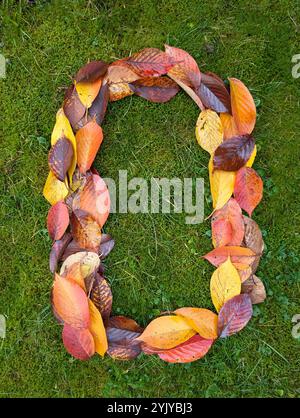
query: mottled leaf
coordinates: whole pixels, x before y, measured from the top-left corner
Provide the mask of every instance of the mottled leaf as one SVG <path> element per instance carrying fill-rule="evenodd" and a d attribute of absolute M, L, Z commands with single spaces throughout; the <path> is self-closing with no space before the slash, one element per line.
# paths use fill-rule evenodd
<path fill-rule="evenodd" d="M 252 305 L 251 300 L 249 295 L 245 294 L 241 294 L 232 298 L 225 303 L 219 313 L 218 320 L 218 330 L 220 338 L 224 338 L 236 333 L 243 329 L 248 323 L 252 316 Z"/>
<path fill-rule="evenodd" d="M 129 84 L 129 88 L 137 95 L 146 99 L 152 102 L 161 103 L 167 102 L 176 95 L 179 90 L 178 85 L 172 80 L 167 77 L 145 77 L 137 80 Z"/>
<path fill-rule="evenodd" d="M 241 208 L 244 209 L 251 217 L 253 211 L 260 202 L 262 198 L 263 194 L 263 182 L 260 176 L 256 172 L 255 170 L 249 167 L 243 167 L 237 172 L 234 189 L 234 195 Z"/>
<path fill-rule="evenodd" d="M 227 171 L 237 171 L 246 164 L 250 157 L 253 151 L 255 145 L 255 141 L 253 137 L 249 135 L 243 135 L 234 137 L 223 142 L 215 151 L 213 161 L 214 169 L 217 169 Z"/>
<path fill-rule="evenodd" d="M 90 294 L 90 298 L 100 312 L 105 324 L 110 316 L 112 308 L 112 303 L 113 297 L 111 289 L 107 281 L 102 277 L 98 274 L 96 274 L 93 283 Z"/>
<path fill-rule="evenodd" d="M 67 257 L 64 261 L 61 267 L 60 271 L 60 275 L 62 275 L 75 263 L 80 262 L 81 267 L 81 271 L 83 278 L 85 278 L 90 275 L 94 273 L 99 268 L 100 264 L 100 260 L 99 255 L 94 252 L 90 252 L 85 251 L 81 252 L 78 252 Z"/>
<path fill-rule="evenodd" d="M 75 240 L 79 245 L 80 247 L 90 251 L 98 253 L 100 247 L 101 237 L 101 229 L 99 225 L 90 214 L 85 211 L 81 210 L 75 210 L 72 214 L 70 220 L 72 234 Z"/>
<path fill-rule="evenodd" d="M 251 300 L 252 304 L 258 304 L 263 302 L 266 298 L 266 291 L 263 282 L 257 276 L 253 275 L 243 283 L 242 284 L 242 293 L 245 293 L 249 295 Z"/>
<path fill-rule="evenodd" d="M 212 73 L 201 73 L 201 83 L 197 91 L 198 94 L 202 102 L 205 107 L 213 110 L 218 113 L 223 112 L 231 112 L 231 108 L 230 97 L 229 93 L 223 81 L 217 76 Z"/>
<path fill-rule="evenodd" d="M 254 261 L 251 265 L 253 273 L 256 271 L 264 248 L 264 244 L 262 234 L 260 229 L 256 222 L 252 219 L 246 216 L 243 216 L 245 226 L 244 245 L 249 248 L 257 255 Z"/>
<path fill-rule="evenodd" d="M 75 328 L 65 323 L 62 333 L 62 337 L 64 345 L 67 351 L 74 357 L 80 360 L 87 360 L 94 355 L 95 351 L 95 346 L 93 337 L 90 331 L 85 328 L 81 329 Z"/>
<path fill-rule="evenodd" d="M 71 142 L 65 137 L 61 137 L 50 150 L 48 158 L 48 161 L 50 169 L 53 173 L 59 180 L 63 182 L 65 180 L 66 174 L 71 165 L 73 157 L 73 148 Z"/>

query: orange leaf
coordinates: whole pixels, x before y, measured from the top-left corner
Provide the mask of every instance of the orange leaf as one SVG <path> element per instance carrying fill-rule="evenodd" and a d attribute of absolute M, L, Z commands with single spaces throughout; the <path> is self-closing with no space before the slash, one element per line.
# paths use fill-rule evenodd
<path fill-rule="evenodd" d="M 47 226 L 48 232 L 50 236 L 53 241 L 61 239 L 67 228 L 69 224 L 69 214 L 68 209 L 65 203 L 61 201 L 59 201 L 49 209 L 47 220 Z"/>
<path fill-rule="evenodd" d="M 90 322 L 89 329 L 90 331 L 93 336 L 95 344 L 95 350 L 99 355 L 104 356 L 105 352 L 107 351 L 108 345 L 107 340 L 106 333 L 101 315 L 100 313 L 92 301 L 89 298 L 89 304 Z"/>
<path fill-rule="evenodd" d="M 85 174 L 87 170 L 89 170 L 95 158 L 103 139 L 103 135 L 101 127 L 94 121 L 90 121 L 76 133 L 77 152 L 77 159 L 79 168 L 81 173 Z"/>
<path fill-rule="evenodd" d="M 257 174 L 255 170 L 249 167 L 243 167 L 237 172 L 235 184 L 234 189 L 234 195 L 241 208 L 243 209 L 251 216 L 253 211 L 262 199 L 263 193 L 263 182 L 259 175 Z"/>
<path fill-rule="evenodd" d="M 181 308 L 176 310 L 174 314 L 184 317 L 191 327 L 205 339 L 216 339 L 218 336 L 217 330 L 218 316 L 210 310 L 201 308 L 195 308 L 190 307 L 186 308 Z"/>
<path fill-rule="evenodd" d="M 207 260 L 213 265 L 217 267 L 221 264 L 225 262 L 230 256 L 232 263 L 240 263 L 250 265 L 255 259 L 255 253 L 251 249 L 243 247 L 237 246 L 225 246 L 216 248 L 208 253 L 202 257 Z"/>
<path fill-rule="evenodd" d="M 179 316 L 170 315 L 168 316 L 164 316 L 154 319 L 146 328 L 142 334 L 138 339 L 145 342 L 151 346 L 159 348 L 166 349 L 172 348 L 182 343 L 187 340 L 195 334 L 195 332 L 185 319 Z"/>
<path fill-rule="evenodd" d="M 220 113 L 220 117 L 223 129 L 223 136 L 224 140 L 230 139 L 231 138 L 235 136 L 238 136 L 239 132 L 239 131 L 235 123 L 234 119 L 232 115 L 228 113 Z"/>
<path fill-rule="evenodd" d="M 95 346 L 93 337 L 89 330 L 84 328 L 82 329 L 75 328 L 65 323 L 63 330 L 62 335 L 64 345 L 67 351 L 74 357 L 80 360 L 88 360 L 95 352 Z"/>
<path fill-rule="evenodd" d="M 72 213 L 70 221 L 71 223 L 71 229 L 74 240 L 78 243 L 81 248 L 98 253 L 100 247 L 101 237 L 101 229 L 99 225 L 92 216 L 88 213 L 82 210 L 77 210 Z"/>
<path fill-rule="evenodd" d="M 229 78 L 230 86 L 230 91 L 232 111 L 235 123 L 239 131 L 239 134 L 251 134 L 254 128 L 256 120 L 256 109 L 254 101 L 252 96 L 247 87 L 239 80 L 235 78 Z"/>
<path fill-rule="evenodd" d="M 63 276 L 64 277 L 69 280 L 73 281 L 79 285 L 85 292 L 86 290 L 86 288 L 83 276 L 81 270 L 81 263 L 78 261 L 73 264 L 68 268 L 64 271 Z"/>
<path fill-rule="evenodd" d="M 89 324 L 89 312 L 87 296 L 78 284 L 61 276 L 56 273 L 53 288 L 53 303 L 55 311 L 64 322 L 75 328 L 87 328 Z"/>

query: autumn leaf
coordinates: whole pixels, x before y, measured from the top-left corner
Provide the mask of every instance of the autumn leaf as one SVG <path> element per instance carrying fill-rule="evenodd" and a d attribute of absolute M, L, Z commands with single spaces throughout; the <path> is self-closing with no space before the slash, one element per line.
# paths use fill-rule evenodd
<path fill-rule="evenodd" d="M 90 294 L 90 298 L 93 302 L 101 314 L 101 315 L 105 324 L 110 316 L 112 308 L 112 303 L 113 297 L 111 289 L 107 281 L 102 277 L 98 274 L 96 274 L 93 282 Z"/>
<path fill-rule="evenodd" d="M 256 222 L 252 219 L 247 217 L 248 216 L 243 216 L 244 223 L 245 227 L 244 242 L 245 246 L 251 249 L 256 255 L 255 259 L 251 266 L 253 273 L 256 271 L 262 254 L 264 249 L 264 244 L 262 234 L 260 229 Z"/>
<path fill-rule="evenodd" d="M 89 330 L 93 336 L 95 344 L 95 350 L 99 355 L 104 356 L 104 355 L 108 348 L 108 345 L 106 333 L 101 315 L 99 311 L 92 301 L 89 299 L 88 301 L 89 305 L 90 321 Z"/>
<path fill-rule="evenodd" d="M 95 174 L 90 174 L 87 178 L 86 182 L 82 190 L 74 197 L 73 204 L 73 211 L 80 209 L 90 214 L 98 223 L 102 228 L 105 223 L 108 217 L 110 209 L 110 199 L 108 190 L 106 185 L 104 181 L 100 176 Z"/>
<path fill-rule="evenodd" d="M 76 133 L 77 153 L 77 158 L 79 169 L 82 174 L 85 174 L 87 170 L 89 170 L 95 158 L 103 139 L 103 135 L 101 127 L 94 121 L 90 121 Z"/>
<path fill-rule="evenodd" d="M 152 102 L 159 103 L 164 103 L 168 101 L 172 98 L 178 93 L 179 89 L 178 85 L 172 80 L 167 77 L 145 77 L 137 80 L 129 84 L 129 88 L 137 95 L 146 99 Z"/>
<path fill-rule="evenodd" d="M 94 273 L 99 268 L 100 264 L 100 259 L 98 255 L 94 252 L 82 251 L 84 252 L 78 252 L 67 257 L 64 261 L 61 267 L 60 271 L 60 275 L 64 275 L 67 270 L 75 263 L 80 262 L 82 276 L 84 279 L 88 276 Z"/>
<path fill-rule="evenodd" d="M 210 287 L 211 297 L 214 305 L 217 311 L 219 312 L 224 303 L 241 292 L 241 282 L 240 277 L 236 269 L 233 265 L 229 256 L 228 259 L 224 262 L 213 272 L 210 283 Z"/>
<path fill-rule="evenodd" d="M 243 247 L 237 246 L 225 246 L 216 248 L 208 253 L 203 257 L 213 265 L 217 267 L 224 262 L 230 257 L 233 263 L 239 263 L 244 264 L 249 266 L 255 259 L 255 253 L 251 249 Z"/>
<path fill-rule="evenodd" d="M 175 310 L 175 314 L 183 317 L 193 329 L 205 339 L 216 339 L 218 336 L 217 330 L 217 326 L 218 318 L 216 314 L 207 309 L 199 308 L 187 307 L 189 308 L 182 308 Z"/>
<path fill-rule="evenodd" d="M 197 91 L 198 94 L 202 102 L 205 107 L 213 110 L 218 113 L 223 112 L 231 112 L 231 105 L 230 96 L 228 91 L 223 81 L 217 76 L 213 73 L 201 73 L 201 83 Z"/>
<path fill-rule="evenodd" d="M 142 334 L 138 339 L 141 341 L 143 341 L 151 346 L 159 348 L 166 349 L 172 348 L 182 343 L 187 340 L 195 334 L 195 332 L 189 324 L 182 317 L 173 315 L 168 315 L 157 318 L 150 322 Z"/>
<path fill-rule="evenodd" d="M 205 339 L 198 335 L 194 335 L 190 339 L 174 348 L 157 354 L 163 360 L 170 363 L 189 363 L 198 360 L 206 355 L 209 350 L 214 343 L 214 339 Z"/>
<path fill-rule="evenodd" d="M 234 189 L 235 179 L 236 173 L 227 171 L 219 170 L 213 170 L 213 155 L 209 161 L 209 166 L 208 164 L 209 171 L 209 175 L 211 192 L 213 201 L 213 206 L 215 210 L 222 208 L 225 205 L 232 195 Z"/>
<path fill-rule="evenodd" d="M 55 276 L 55 280 L 53 286 L 53 303 L 55 310 L 63 321 L 75 328 L 88 328 L 90 319 L 87 296 L 78 284 L 61 276 L 56 273 Z"/>
<path fill-rule="evenodd" d="M 68 188 L 66 184 L 66 182 L 63 182 L 57 179 L 55 175 L 50 171 L 44 186 L 43 193 L 44 196 L 48 202 L 52 205 L 54 205 L 60 201 L 64 200 L 65 198 L 68 194 Z"/>
<path fill-rule="evenodd" d="M 53 205 L 49 210 L 47 218 L 47 227 L 50 238 L 54 241 L 56 240 L 60 240 L 64 234 L 69 224 L 69 214 L 67 206 L 64 202 L 60 201 Z"/>
<path fill-rule="evenodd" d="M 126 65 L 140 77 L 159 76 L 166 74 L 174 65 L 177 62 L 170 55 L 156 48 L 146 48 L 134 54 L 128 58 L 118 61 L 117 64 L 122 65 Z"/>
<path fill-rule="evenodd" d="M 70 265 L 64 272 L 62 276 L 69 280 L 70 280 L 76 283 L 86 292 L 86 288 L 85 283 L 81 269 L 81 264 L 79 261 Z"/>
<path fill-rule="evenodd" d="M 141 342 L 135 339 L 141 335 L 141 329 L 137 323 L 133 319 L 122 316 L 111 317 L 108 323 L 107 332 L 108 341 L 109 345 L 108 349 L 107 354 L 111 356 L 112 358 L 120 360 L 129 360 L 133 359 L 138 356 L 141 352 Z"/>
<path fill-rule="evenodd" d="M 133 91 L 130 89 L 129 84 L 139 79 L 139 76 L 127 66 L 119 65 L 112 63 L 107 71 L 107 75 L 104 80 L 104 84 L 106 81 L 108 86 L 109 100 L 112 101 L 116 101 L 133 94 Z"/>
<path fill-rule="evenodd" d="M 215 211 L 211 219 L 212 235 L 212 239 L 214 247 L 221 247 L 226 245 L 235 246 L 239 246 L 243 243 L 245 229 L 243 215 L 240 207 L 235 199 L 230 198 L 226 204 L 220 209 Z"/>
<path fill-rule="evenodd" d="M 90 108 L 93 102 L 97 96 L 101 87 L 102 83 L 102 78 L 100 78 L 92 82 L 74 82 L 76 90 L 78 94 L 78 96 L 81 102 L 87 109 Z"/>
<path fill-rule="evenodd" d="M 248 167 L 252 167 L 253 164 L 257 153 L 257 146 L 255 145 L 253 150 L 248 161 L 246 162 L 245 166 Z"/>
<path fill-rule="evenodd" d="M 99 254 L 101 259 L 107 257 L 114 247 L 115 243 L 115 242 L 112 237 L 108 234 L 102 234 L 101 239 Z"/>
<path fill-rule="evenodd" d="M 239 80 L 235 78 L 229 78 L 230 86 L 230 91 L 232 112 L 234 119 L 236 125 L 240 135 L 251 134 L 254 128 L 256 120 L 256 109 L 254 101 L 252 96 L 247 87 Z"/>
<path fill-rule="evenodd" d="M 66 233 L 60 240 L 55 241 L 53 245 L 52 246 L 49 258 L 49 268 L 52 273 L 56 272 L 57 265 L 61 258 L 65 250 L 72 238 L 72 236 L 70 233 Z"/>
<path fill-rule="evenodd" d="M 93 102 L 92 106 L 89 109 L 88 113 L 91 120 L 95 120 L 100 126 L 102 124 L 104 117 L 106 113 L 109 97 L 109 94 L 108 83 L 104 80 L 97 96 Z"/>
<path fill-rule="evenodd" d="M 249 295 L 251 300 L 252 304 L 258 304 L 263 302 L 266 298 L 266 291 L 263 283 L 260 278 L 259 279 L 256 275 L 252 275 L 249 279 L 242 283 L 242 293 L 245 293 Z"/>
<path fill-rule="evenodd" d="M 225 113 L 221 112 L 219 116 L 222 124 L 224 141 L 225 141 L 239 135 L 239 131 L 235 123 L 235 121 L 232 115 L 226 112 Z"/>
<path fill-rule="evenodd" d="M 237 171 L 246 164 L 250 157 L 253 151 L 255 145 L 255 141 L 253 137 L 249 135 L 242 135 L 240 136 L 234 137 L 225 141 L 219 145 L 214 154 L 213 163 L 214 169 L 217 169 L 227 171 Z"/>
<path fill-rule="evenodd" d="M 168 72 L 168 76 L 174 80 L 195 102 L 201 110 L 204 110 L 204 106 L 199 97 L 197 91 L 200 85 L 201 81 L 201 74 L 198 65 L 194 59 L 185 51 L 181 49 L 165 45 L 166 54 L 170 57 L 175 64 Z"/>
<path fill-rule="evenodd" d="M 249 167 L 243 167 L 237 172 L 235 184 L 234 189 L 234 195 L 241 208 L 244 209 L 251 217 L 253 211 L 260 202 L 262 198 L 263 194 L 263 182 L 260 176 L 256 172 L 255 170 Z"/>
<path fill-rule="evenodd" d="M 73 129 L 76 130 L 79 122 L 84 116 L 86 111 L 86 109 L 79 98 L 77 91 L 73 83 L 68 89 L 66 92 L 64 99 L 63 105 L 63 109 L 64 113 L 68 119 Z"/>
<path fill-rule="evenodd" d="M 201 112 L 198 118 L 195 131 L 198 144 L 205 150 L 211 154 L 213 154 L 218 147 L 223 141 L 223 131 L 221 122 L 219 117 L 217 113 L 209 109 L 201 111 Z"/>
<path fill-rule="evenodd" d="M 65 180 L 66 174 L 70 167 L 72 163 L 73 157 L 73 148 L 71 143 L 66 137 L 61 137 L 50 150 L 48 158 L 49 168 L 58 179 L 63 182 Z"/>
<path fill-rule="evenodd" d="M 77 83 L 84 82 L 91 83 L 95 81 L 104 76 L 108 68 L 108 64 L 104 62 L 99 60 L 95 60 L 88 63 L 81 68 L 77 73 L 75 77 L 75 79 Z"/>
<path fill-rule="evenodd" d="M 90 251 L 98 253 L 100 245 L 101 239 L 101 229 L 99 225 L 90 214 L 83 210 L 75 210 L 72 214 L 70 220 L 72 234 L 75 240 L 79 245 L 80 247 Z"/>
<path fill-rule="evenodd" d="M 67 351 L 74 357 L 80 360 L 87 360 L 94 355 L 95 351 L 95 346 L 93 337 L 90 331 L 84 328 L 82 329 L 75 328 L 65 323 L 62 333 L 62 337 L 64 345 Z"/>
<path fill-rule="evenodd" d="M 220 338 L 224 338 L 234 334 L 238 332 L 244 328 L 252 317 L 252 304 L 249 295 L 245 294 L 240 294 L 233 297 L 226 302 L 223 306 L 219 313 L 218 320 L 218 330 Z"/>

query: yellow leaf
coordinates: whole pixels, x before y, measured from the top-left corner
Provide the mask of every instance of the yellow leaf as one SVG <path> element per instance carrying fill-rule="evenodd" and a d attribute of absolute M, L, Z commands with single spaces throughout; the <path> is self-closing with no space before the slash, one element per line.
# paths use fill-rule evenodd
<path fill-rule="evenodd" d="M 51 145 L 53 146 L 60 138 L 65 137 L 70 141 L 73 147 L 73 157 L 72 162 L 68 171 L 70 182 L 70 186 L 72 186 L 72 177 L 76 167 L 77 161 L 77 150 L 76 141 L 71 125 L 62 108 L 57 111 L 56 117 L 56 122 L 51 135 Z"/>
<path fill-rule="evenodd" d="M 209 109 L 202 110 L 198 118 L 195 131 L 198 144 L 205 150 L 211 154 L 213 154 L 218 146 L 222 143 L 223 139 L 223 129 L 221 121 L 217 113 Z"/>
<path fill-rule="evenodd" d="M 246 164 L 246 167 L 252 167 L 253 164 L 257 153 L 257 146 L 255 145 L 251 155 L 249 159 Z"/>
<path fill-rule="evenodd" d="M 167 316 L 163 316 L 155 319 L 151 322 L 149 324 L 141 335 L 136 339 L 143 341 L 149 345 L 156 348 L 167 349 L 175 347 L 180 344 L 184 342 L 190 338 L 196 333 L 184 318 L 178 316 L 172 315 Z"/>
<path fill-rule="evenodd" d="M 219 312 L 224 303 L 241 292 L 241 280 L 239 275 L 236 269 L 233 265 L 229 256 L 227 261 L 223 263 L 216 269 L 212 275 L 210 285 L 211 297 L 214 305 L 217 311 Z"/>
<path fill-rule="evenodd" d="M 87 108 L 91 107 L 91 106 L 93 102 L 97 96 L 101 86 L 102 82 L 102 78 L 99 78 L 99 79 L 93 82 L 75 82 L 75 87 L 81 102 Z"/>
<path fill-rule="evenodd" d="M 92 301 L 89 298 L 89 307 L 90 319 L 89 330 L 93 336 L 95 345 L 95 350 L 99 355 L 104 356 L 104 355 L 108 348 L 108 345 L 106 333 L 102 318 L 100 313 Z"/>
<path fill-rule="evenodd" d="M 56 176 L 50 171 L 44 186 L 43 193 L 44 196 L 48 201 L 51 205 L 53 205 L 60 201 L 65 199 L 65 198 L 68 194 L 68 189 L 66 183 L 67 182 L 62 182 L 56 178 Z"/>
<path fill-rule="evenodd" d="M 227 202 L 233 193 L 236 174 L 235 172 L 219 170 L 213 170 L 213 154 L 209 161 L 209 173 L 210 185 L 213 202 L 213 206 L 215 210 L 222 208 Z"/>
<path fill-rule="evenodd" d="M 206 339 L 216 339 L 218 336 L 218 331 L 217 327 L 218 321 L 218 316 L 214 313 L 208 309 L 187 307 L 188 308 L 180 308 L 175 311 L 176 315 L 179 315 L 185 318 L 189 325 L 201 336 Z"/>

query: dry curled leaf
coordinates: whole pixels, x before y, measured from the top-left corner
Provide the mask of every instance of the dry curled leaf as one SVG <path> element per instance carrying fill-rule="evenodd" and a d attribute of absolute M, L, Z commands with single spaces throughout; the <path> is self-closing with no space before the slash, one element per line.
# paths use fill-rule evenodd
<path fill-rule="evenodd" d="M 243 167 L 237 172 L 234 189 L 234 195 L 241 208 L 245 210 L 251 218 L 253 211 L 260 202 L 262 198 L 263 194 L 263 182 L 260 176 L 256 172 L 255 170 L 249 167 Z"/>
<path fill-rule="evenodd" d="M 218 320 L 218 330 L 220 338 L 224 338 L 236 333 L 243 329 L 248 323 L 252 316 L 252 304 L 249 295 L 245 294 L 240 294 L 228 300 L 223 306 L 219 313 Z"/>
<path fill-rule="evenodd" d="M 235 78 L 229 78 L 230 86 L 230 91 L 232 112 L 234 120 L 240 135 L 251 134 L 254 128 L 256 120 L 256 109 L 254 101 L 252 96 L 247 87 L 239 80 Z"/>
<path fill-rule="evenodd" d="M 74 328 L 87 328 L 89 325 L 90 317 L 87 297 L 83 289 L 76 283 L 61 276 L 56 273 L 53 288 L 53 305 L 55 310 L 59 316 L 65 323 L 70 325 Z"/>
<path fill-rule="evenodd" d="M 230 96 L 228 91 L 223 81 L 219 77 L 212 73 L 201 73 L 201 83 L 197 91 L 200 98 L 202 102 L 205 107 L 213 110 L 218 113 L 223 112 L 231 112 L 231 107 Z"/>
<path fill-rule="evenodd" d="M 246 164 L 250 157 L 254 149 L 255 141 L 253 137 L 249 135 L 239 135 L 241 136 L 234 137 L 225 141 L 219 145 L 214 154 L 213 163 L 214 169 L 222 170 L 227 171 L 237 171 Z"/>
<path fill-rule="evenodd" d="M 214 305 L 217 311 L 219 312 L 224 303 L 241 292 L 241 282 L 240 277 L 237 270 L 232 263 L 229 256 L 228 259 L 224 262 L 213 272 L 210 283 L 210 287 L 211 297 Z"/>
<path fill-rule="evenodd" d="M 223 141 L 223 130 L 221 122 L 219 117 L 216 112 L 209 109 L 202 111 L 199 116 L 196 125 L 195 131 L 198 144 L 205 150 L 211 154 L 213 154 L 218 147 Z"/>
<path fill-rule="evenodd" d="M 263 283 L 260 278 L 259 279 L 256 275 L 252 275 L 250 278 L 245 281 L 242 285 L 242 293 L 245 293 L 249 295 L 251 300 L 252 304 L 258 304 L 263 302 L 266 298 L 266 291 Z"/>
<path fill-rule="evenodd" d="M 245 230 L 244 220 L 241 209 L 235 199 L 231 198 L 221 209 L 215 211 L 211 219 L 212 239 L 214 247 L 220 247 L 228 245 L 233 246 L 240 246 L 243 241 Z"/>
<path fill-rule="evenodd" d="M 179 89 L 178 85 L 172 80 L 167 77 L 145 77 L 137 80 L 129 84 L 129 88 L 137 95 L 146 99 L 152 102 L 159 103 L 164 103 L 168 101 L 172 98 L 178 93 Z"/>
<path fill-rule="evenodd" d="M 62 333 L 62 337 L 64 345 L 67 351 L 74 357 L 80 360 L 87 360 L 94 355 L 95 351 L 95 346 L 93 337 L 91 333 L 88 329 L 84 328 L 79 329 L 71 326 L 65 323 Z"/>
<path fill-rule="evenodd" d="M 243 216 L 245 227 L 244 243 L 246 247 L 250 248 L 257 256 L 251 266 L 253 273 L 256 271 L 262 254 L 264 249 L 264 243 L 261 231 L 259 227 L 255 221 L 247 216 Z"/>
<path fill-rule="evenodd" d="M 56 240 L 60 240 L 64 234 L 69 224 L 69 212 L 67 207 L 65 203 L 61 201 L 59 201 L 49 209 L 47 220 L 47 227 L 50 238 L 54 241 Z"/>
<path fill-rule="evenodd" d="M 142 334 L 139 338 L 140 341 L 143 341 L 151 346 L 159 348 L 166 349 L 172 348 L 182 343 L 187 340 L 195 334 L 195 332 L 185 319 L 179 316 L 172 315 L 168 315 L 157 318 L 150 322 Z"/>
<path fill-rule="evenodd" d="M 90 121 L 80 129 L 76 132 L 77 154 L 77 160 L 79 169 L 82 174 L 85 174 L 87 170 L 89 170 L 94 160 L 99 149 L 103 139 L 103 135 L 101 127 L 94 121 Z"/>
<path fill-rule="evenodd" d="M 218 336 L 217 330 L 217 326 L 218 318 L 216 314 L 211 311 L 207 309 L 199 308 L 187 307 L 189 308 L 182 308 L 175 310 L 174 314 L 184 317 L 191 327 L 202 337 L 206 339 L 216 339 Z"/>
<path fill-rule="evenodd" d="M 67 257 L 64 261 L 61 267 L 60 271 L 60 275 L 64 275 L 67 270 L 75 263 L 80 262 L 82 276 L 85 278 L 93 273 L 99 268 L 100 264 L 100 259 L 98 255 L 94 252 L 82 251 L 84 252 L 78 252 Z"/>

